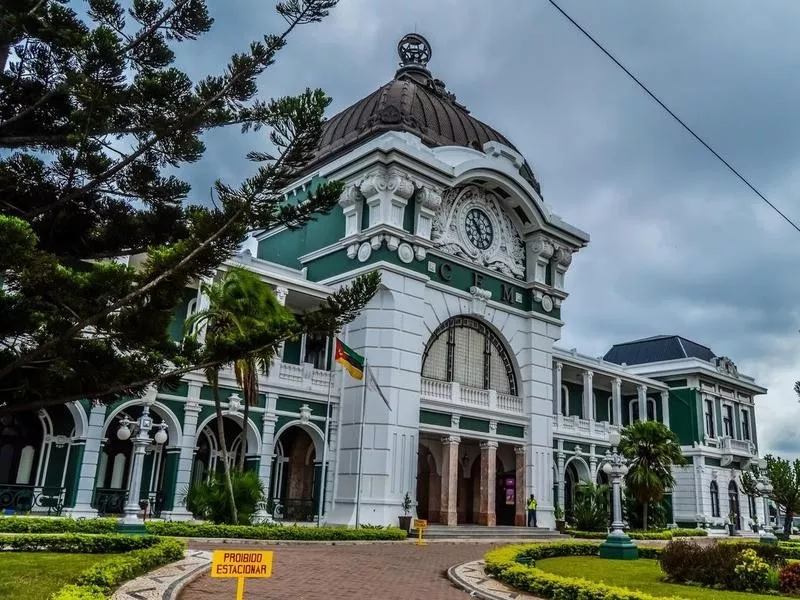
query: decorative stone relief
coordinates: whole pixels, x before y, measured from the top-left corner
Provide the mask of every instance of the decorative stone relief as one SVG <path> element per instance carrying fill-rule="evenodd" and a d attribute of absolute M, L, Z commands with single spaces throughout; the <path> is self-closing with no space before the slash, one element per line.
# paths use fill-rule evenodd
<path fill-rule="evenodd" d="M 311 408 L 307 404 L 303 404 L 300 408 L 299 413 L 300 411 L 300 419 L 301 423 L 308 423 L 310 419 L 311 415 Z"/>
<path fill-rule="evenodd" d="M 441 205 L 434 218 L 431 239 L 441 250 L 508 276 L 523 279 L 525 275 L 524 258 L 524 244 L 512 221 L 505 213 L 495 195 L 472 184 L 464 187 L 448 190 L 443 196 Z M 476 211 L 487 218 L 488 226 L 484 224 L 485 230 L 490 233 L 485 235 L 480 246 L 471 241 L 468 229 L 468 216 Z"/>
<path fill-rule="evenodd" d="M 469 290 L 472 297 L 471 302 L 470 313 L 477 316 L 485 316 L 487 302 L 491 299 L 492 295 L 491 291 L 483 289 L 479 287 L 473 286 Z"/>
<path fill-rule="evenodd" d="M 386 168 L 381 166 L 368 173 L 359 183 L 359 189 L 369 207 L 369 227 L 385 224 L 401 229 L 403 225 L 404 210 L 414 191 L 414 185 L 412 179 L 403 171 L 396 167 Z"/>
<path fill-rule="evenodd" d="M 415 254 L 413 249 L 410 244 L 405 243 L 401 243 L 397 248 L 398 256 L 402 262 L 407 263 L 405 264 L 411 263 L 414 259 Z"/>
<path fill-rule="evenodd" d="M 243 407 L 242 400 L 240 396 L 236 393 L 232 393 L 228 398 L 228 410 L 231 412 L 237 413 L 241 411 Z"/>
<path fill-rule="evenodd" d="M 345 238 L 357 234 L 359 230 L 360 202 L 364 200 L 364 197 L 357 185 L 349 185 L 343 192 L 340 197 L 338 202 L 342 209 L 345 219 Z"/>
<path fill-rule="evenodd" d="M 433 222 L 442 202 L 442 196 L 440 191 L 429 187 L 423 187 L 418 189 L 415 197 L 417 204 L 416 203 L 415 235 L 427 239 L 431 238 Z"/>
<path fill-rule="evenodd" d="M 738 368 L 734 362 L 729 357 L 714 357 L 711 362 L 719 372 L 737 378 L 739 378 Z"/>

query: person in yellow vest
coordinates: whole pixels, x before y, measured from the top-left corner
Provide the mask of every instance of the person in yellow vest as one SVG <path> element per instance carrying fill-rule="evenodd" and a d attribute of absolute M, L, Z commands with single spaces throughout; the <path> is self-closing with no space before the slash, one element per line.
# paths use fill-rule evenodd
<path fill-rule="evenodd" d="M 537 502 L 534 494 L 531 494 L 529 498 L 527 503 L 528 525 L 530 527 L 538 528 L 537 521 L 537 517 L 536 512 L 537 506 Z"/>

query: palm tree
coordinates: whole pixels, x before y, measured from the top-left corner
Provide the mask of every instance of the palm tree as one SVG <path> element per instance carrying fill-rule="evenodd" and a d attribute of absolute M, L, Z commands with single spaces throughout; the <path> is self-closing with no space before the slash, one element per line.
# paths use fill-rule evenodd
<path fill-rule="evenodd" d="M 209 307 L 190 316 L 184 326 L 189 333 L 196 333 L 200 327 L 205 327 L 205 346 L 210 352 L 236 356 L 233 361 L 236 378 L 245 395 L 245 408 L 243 418 L 243 443 L 246 444 L 246 431 L 249 407 L 258 401 L 257 369 L 260 364 L 265 371 L 276 352 L 277 343 L 273 334 L 276 330 L 284 330 L 294 322 L 294 316 L 278 303 L 269 286 L 254 273 L 240 268 L 234 268 L 225 272 L 222 278 L 210 284 L 202 283 L 201 292 L 209 298 Z M 238 523 L 238 512 L 236 507 L 219 390 L 219 373 L 224 365 L 215 365 L 205 370 L 206 377 L 212 390 L 217 421 L 217 432 L 221 449 L 225 482 L 230 499 L 232 522 Z M 247 343 L 261 338 L 268 340 L 264 345 L 248 352 L 237 355 L 237 347 L 253 347 Z M 244 446 L 238 468 L 243 469 L 246 450 Z"/>
<path fill-rule="evenodd" d="M 671 466 L 685 464 L 677 436 L 662 423 L 654 421 L 638 421 L 622 429 L 619 450 L 629 461 L 629 469 L 625 479 L 626 487 L 642 507 L 643 527 L 647 530 L 648 520 L 648 507 L 650 503 L 659 501 L 663 497 L 665 490 L 674 486 L 675 481 L 672 475 Z"/>

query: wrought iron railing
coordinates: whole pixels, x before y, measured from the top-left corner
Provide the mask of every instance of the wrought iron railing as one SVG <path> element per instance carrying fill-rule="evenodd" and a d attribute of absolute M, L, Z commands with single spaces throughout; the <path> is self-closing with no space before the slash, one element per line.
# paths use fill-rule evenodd
<path fill-rule="evenodd" d="M 63 509 L 65 493 L 65 488 L 52 486 L 39 487 L 27 485 L 3 484 L 0 488 L 0 510 L 18 512 L 45 513 L 49 515 L 59 515 Z"/>
<path fill-rule="evenodd" d="M 91 506 L 97 510 L 100 516 L 113 515 L 119 515 L 123 514 L 128 495 L 128 489 L 96 488 L 93 495 Z"/>
<path fill-rule="evenodd" d="M 148 518 L 160 518 L 162 513 L 165 497 L 162 491 L 149 493 L 142 499 L 148 501 Z"/>

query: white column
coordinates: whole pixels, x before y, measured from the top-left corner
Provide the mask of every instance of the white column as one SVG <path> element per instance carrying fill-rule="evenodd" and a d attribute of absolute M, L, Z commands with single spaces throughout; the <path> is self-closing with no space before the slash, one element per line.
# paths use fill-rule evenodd
<path fill-rule="evenodd" d="M 662 421 L 664 425 L 668 428 L 670 427 L 669 410 L 669 391 L 661 391 L 661 401 L 663 417 Z"/>
<path fill-rule="evenodd" d="M 554 371 L 555 373 L 555 389 L 553 395 L 555 399 L 554 406 L 554 414 L 561 414 L 563 401 L 562 394 L 562 377 L 563 363 L 556 362 Z"/>
<path fill-rule="evenodd" d="M 80 475 L 75 506 L 68 513 L 75 518 L 84 517 L 88 518 L 97 517 L 97 510 L 91 506 L 97 468 L 103 436 L 103 428 L 106 412 L 106 406 L 101 404 L 95 404 L 90 411 L 85 447 L 80 468 Z"/>
<path fill-rule="evenodd" d="M 583 374 L 583 419 L 588 420 L 594 420 L 593 381 L 594 372 L 586 370 Z"/>
<path fill-rule="evenodd" d="M 612 393 L 613 417 L 613 425 L 621 426 L 623 422 L 622 413 L 622 399 L 621 386 L 622 382 L 620 378 L 614 378 L 612 381 Z"/>
<path fill-rule="evenodd" d="M 201 388 L 201 384 L 189 383 L 188 400 L 184 406 L 183 433 L 178 461 L 173 509 L 164 515 L 174 520 L 187 520 L 192 519 L 192 515 L 186 508 L 183 502 L 185 489 L 189 487 L 193 470 L 197 441 L 197 424 L 201 407 L 198 401 Z"/>
<path fill-rule="evenodd" d="M 286 301 L 289 291 L 286 287 L 279 286 L 275 288 L 274 293 L 278 302 L 281 306 L 285 306 Z M 283 359 L 284 342 L 281 342 L 278 347 L 276 357 L 278 361 L 282 361 Z M 303 357 L 301 354 L 301 360 Z M 278 369 L 280 368 L 278 365 Z"/>
<path fill-rule="evenodd" d="M 565 454 L 560 447 L 557 454 L 558 485 L 557 500 L 558 504 L 562 511 L 565 510 Z M 560 441 L 558 445 L 562 445 Z"/>
<path fill-rule="evenodd" d="M 262 442 L 259 467 L 259 478 L 264 484 L 266 493 L 268 498 L 272 498 L 272 468 L 274 456 L 274 436 L 277 417 L 275 413 L 277 400 L 277 394 L 273 393 L 266 393 L 266 407 L 262 419 Z M 268 519 L 272 516 L 265 513 L 259 517 Z"/>
<path fill-rule="evenodd" d="M 637 393 L 639 410 L 639 414 L 640 420 L 644 421 L 648 421 L 647 406 L 647 386 L 643 384 L 639 384 L 637 387 Z"/>

